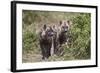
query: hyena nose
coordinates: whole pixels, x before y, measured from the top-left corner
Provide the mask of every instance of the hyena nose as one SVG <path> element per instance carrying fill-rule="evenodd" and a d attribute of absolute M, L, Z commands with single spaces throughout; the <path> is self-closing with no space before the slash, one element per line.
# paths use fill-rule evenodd
<path fill-rule="evenodd" d="M 63 30 L 66 32 L 67 32 L 67 29 Z"/>

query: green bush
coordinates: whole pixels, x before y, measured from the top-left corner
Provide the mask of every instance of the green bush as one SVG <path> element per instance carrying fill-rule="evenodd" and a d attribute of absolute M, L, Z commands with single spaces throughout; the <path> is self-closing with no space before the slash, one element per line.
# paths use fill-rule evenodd
<path fill-rule="evenodd" d="M 34 33 L 27 31 L 23 33 L 23 50 L 30 51 L 30 50 L 34 50 L 34 47 L 36 50 L 37 42 L 37 35 L 33 32 Z"/>
<path fill-rule="evenodd" d="M 71 31 L 71 35 L 73 39 L 72 47 L 70 48 L 75 48 L 76 51 L 73 51 L 74 53 L 75 58 L 80 59 L 85 59 L 90 58 L 90 47 L 91 43 L 90 45 L 91 40 L 90 42 L 91 34 L 91 27 L 90 29 L 91 25 L 91 15 L 88 13 L 80 13 L 80 15 L 74 18 L 73 19 L 73 26 L 70 31 Z"/>

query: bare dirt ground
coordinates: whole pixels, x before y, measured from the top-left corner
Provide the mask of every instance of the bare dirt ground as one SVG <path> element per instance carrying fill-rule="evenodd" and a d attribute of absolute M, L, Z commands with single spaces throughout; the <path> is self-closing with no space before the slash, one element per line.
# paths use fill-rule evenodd
<path fill-rule="evenodd" d="M 42 61 L 42 57 L 41 53 L 36 54 L 36 53 L 31 52 L 29 53 L 24 53 L 23 56 L 22 61 L 23 59 L 23 63 L 25 63 L 30 62 L 28 63 L 34 62 L 38 62 Z"/>
<path fill-rule="evenodd" d="M 23 53 L 22 58 L 22 62 L 25 63 L 31 63 L 40 62 L 44 62 L 57 61 L 63 61 L 65 59 L 61 57 L 56 55 L 51 56 L 47 59 L 43 60 L 42 57 L 41 53 L 38 53 L 30 52 L 28 53 Z"/>

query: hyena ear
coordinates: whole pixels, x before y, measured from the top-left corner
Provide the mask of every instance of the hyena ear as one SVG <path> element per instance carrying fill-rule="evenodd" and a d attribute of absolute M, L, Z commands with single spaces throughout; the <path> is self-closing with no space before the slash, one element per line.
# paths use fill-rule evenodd
<path fill-rule="evenodd" d="M 60 20 L 59 22 L 60 26 L 62 24 L 62 20 Z"/>
<path fill-rule="evenodd" d="M 67 23 L 70 24 L 70 22 L 71 21 L 67 20 Z"/>
<path fill-rule="evenodd" d="M 45 23 L 43 26 L 43 29 L 46 29 L 47 27 Z"/>

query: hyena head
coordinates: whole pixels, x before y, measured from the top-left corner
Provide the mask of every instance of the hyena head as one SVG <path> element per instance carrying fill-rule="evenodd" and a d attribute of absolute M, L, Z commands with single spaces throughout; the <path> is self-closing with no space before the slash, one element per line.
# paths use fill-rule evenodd
<path fill-rule="evenodd" d="M 54 32 L 51 26 L 48 26 L 46 33 L 48 37 L 52 37 L 54 34 Z"/>
<path fill-rule="evenodd" d="M 65 22 L 67 21 L 63 21 L 61 25 L 61 32 L 67 32 L 69 28 L 69 21 Z"/>
<path fill-rule="evenodd" d="M 45 38 L 45 39 L 48 38 L 52 37 L 54 34 L 54 32 L 51 26 L 44 25 L 43 28 L 41 35 L 41 36 Z"/>

